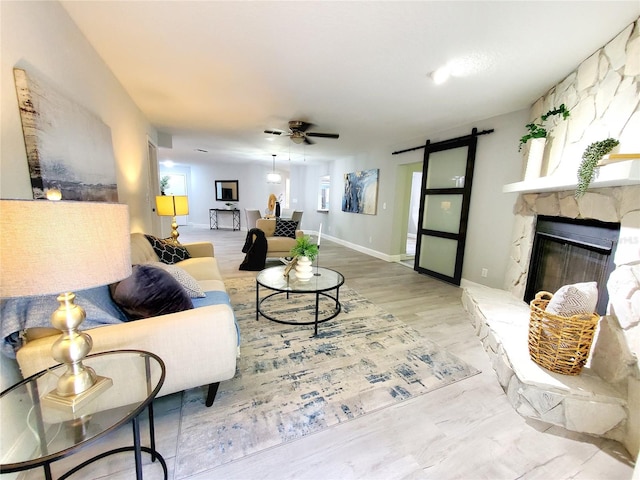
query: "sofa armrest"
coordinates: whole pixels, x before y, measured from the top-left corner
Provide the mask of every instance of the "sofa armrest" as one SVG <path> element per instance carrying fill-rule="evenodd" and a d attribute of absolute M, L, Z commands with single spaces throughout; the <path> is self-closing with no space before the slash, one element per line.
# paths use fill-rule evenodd
<path fill-rule="evenodd" d="M 183 244 L 183 245 L 188 251 L 191 257 L 214 257 L 214 247 L 212 243 L 208 242 L 197 242 L 193 243 Z"/>

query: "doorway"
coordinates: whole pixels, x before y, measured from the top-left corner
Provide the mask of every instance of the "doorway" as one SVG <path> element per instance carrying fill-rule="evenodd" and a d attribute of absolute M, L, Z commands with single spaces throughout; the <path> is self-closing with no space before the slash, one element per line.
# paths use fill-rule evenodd
<path fill-rule="evenodd" d="M 409 205 L 409 212 L 407 222 L 407 235 L 405 251 L 407 261 L 411 260 L 412 264 L 415 257 L 420 207 L 420 196 L 422 181 L 422 172 L 413 172 L 412 175 L 410 196 Z"/>
<path fill-rule="evenodd" d="M 181 195 L 188 195 L 187 186 L 187 179 L 185 174 L 177 173 L 170 173 L 172 174 L 162 175 L 169 177 L 167 186 L 165 189 L 165 194 L 168 195 L 178 196 Z M 187 215 L 182 215 L 180 216 L 176 216 L 176 223 L 180 226 L 187 225 Z"/>

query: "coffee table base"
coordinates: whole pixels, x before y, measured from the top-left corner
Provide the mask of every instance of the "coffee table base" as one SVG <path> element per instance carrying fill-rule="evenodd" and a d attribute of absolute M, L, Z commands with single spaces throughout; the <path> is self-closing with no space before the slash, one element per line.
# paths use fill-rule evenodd
<path fill-rule="evenodd" d="M 277 323 L 291 325 L 314 325 L 314 336 L 318 336 L 318 324 L 326 322 L 336 317 L 341 311 L 341 305 L 339 301 L 339 286 L 336 290 L 335 297 L 326 292 L 315 292 L 315 320 L 306 322 L 291 320 L 286 320 L 278 319 L 264 312 L 262 308 L 263 303 L 270 298 L 280 295 L 285 295 L 288 300 L 290 292 L 274 292 L 261 299 L 259 297 L 259 288 L 257 285 L 256 290 L 256 320 L 259 320 L 260 315 L 269 320 Z M 331 314 L 327 317 L 319 318 L 319 303 L 321 295 L 335 301 L 335 307 Z M 296 295 L 305 295 L 306 293 L 295 292 Z"/>

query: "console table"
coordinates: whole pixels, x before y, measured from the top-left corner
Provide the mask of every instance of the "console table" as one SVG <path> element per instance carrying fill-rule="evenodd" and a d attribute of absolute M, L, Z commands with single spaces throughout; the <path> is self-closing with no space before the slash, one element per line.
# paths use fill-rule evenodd
<path fill-rule="evenodd" d="M 210 229 L 219 229 L 219 225 L 218 216 L 219 213 L 231 213 L 232 215 L 233 227 L 231 228 L 235 231 L 236 230 L 240 230 L 240 209 L 219 209 L 215 208 L 209 210 L 210 216 Z"/>

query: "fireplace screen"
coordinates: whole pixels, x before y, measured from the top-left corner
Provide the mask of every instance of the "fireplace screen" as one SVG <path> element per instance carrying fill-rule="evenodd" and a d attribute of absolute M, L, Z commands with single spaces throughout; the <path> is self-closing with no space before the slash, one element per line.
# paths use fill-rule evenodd
<path fill-rule="evenodd" d="M 601 222 L 572 220 L 552 217 L 538 217 L 525 297 L 527 302 L 533 299 L 536 293 L 543 290 L 553 293 L 564 285 L 575 283 L 595 281 L 598 286 L 598 298 L 597 313 L 605 315 L 608 299 L 606 283 L 609 276 L 615 267 L 613 257 L 619 234 L 619 225 Z"/>

